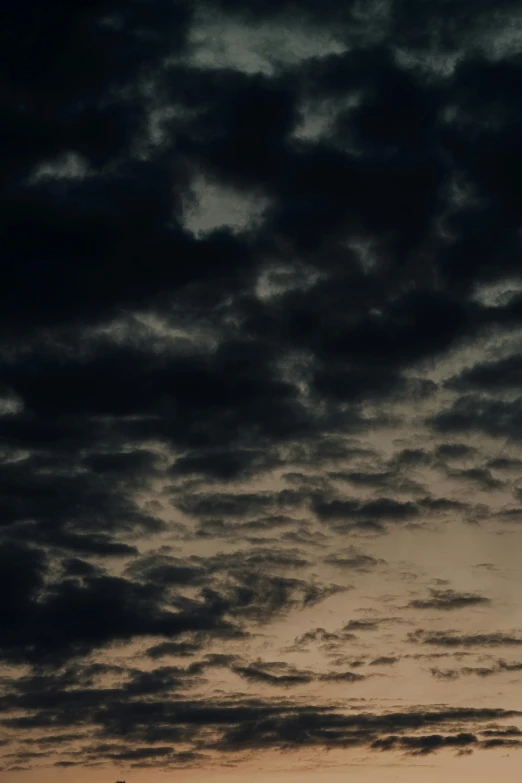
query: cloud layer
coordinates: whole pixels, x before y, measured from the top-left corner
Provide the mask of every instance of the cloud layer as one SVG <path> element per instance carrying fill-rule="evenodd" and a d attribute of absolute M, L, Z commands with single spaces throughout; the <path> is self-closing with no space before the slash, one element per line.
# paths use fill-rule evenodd
<path fill-rule="evenodd" d="M 31 0 L 10 7 L 0 36 L 1 92 L 0 228 L 6 261 L 0 288 L 0 712 L 4 772 L 74 767 L 212 768 L 290 750 L 298 757 L 315 747 L 362 753 L 375 760 L 387 751 L 400 764 L 433 753 L 515 750 L 520 744 L 520 716 L 506 692 L 518 693 L 522 637 L 516 556 L 522 512 L 520 482 L 522 286 L 519 269 L 522 202 L 520 10 L 515 1 L 326 0 L 320 3 L 253 0 L 57 3 L 55 14 Z"/>

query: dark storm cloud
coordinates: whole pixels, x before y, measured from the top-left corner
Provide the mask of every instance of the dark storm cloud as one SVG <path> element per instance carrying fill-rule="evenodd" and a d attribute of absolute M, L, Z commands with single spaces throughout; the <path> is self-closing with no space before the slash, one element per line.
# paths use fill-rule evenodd
<path fill-rule="evenodd" d="M 177 459 L 171 469 L 171 473 L 175 476 L 182 476 L 194 474 L 203 476 L 218 480 L 227 481 L 250 476 L 263 469 L 270 469 L 277 466 L 278 462 L 276 457 L 271 460 L 262 450 L 249 449 L 210 450 L 191 453 Z"/>
<path fill-rule="evenodd" d="M 0 510 L 3 526 L 29 522 L 36 525 L 36 532 L 41 531 L 42 537 L 67 534 L 67 524 L 74 525 L 73 533 L 94 532 L 96 519 L 102 517 L 113 529 L 132 523 L 152 530 L 161 528 L 161 523 L 138 509 L 129 494 L 128 482 L 132 482 L 132 475 L 124 475 L 125 485 L 119 484 L 115 478 L 100 468 L 83 470 L 72 465 L 61 464 L 60 458 L 53 460 L 51 456 L 41 462 L 36 456 L 3 465 L 1 478 L 2 500 Z"/>
<path fill-rule="evenodd" d="M 320 520 L 334 523 L 347 521 L 354 525 L 374 525 L 378 527 L 387 522 L 398 522 L 407 521 L 419 517 L 421 513 L 420 509 L 413 503 L 409 501 L 404 502 L 388 498 L 380 498 L 375 500 L 365 501 L 352 499 L 342 500 L 325 500 L 318 498 L 313 501 L 312 508 Z"/>
<path fill-rule="evenodd" d="M 491 603 L 490 599 L 479 594 L 460 592 L 449 589 L 438 590 L 431 589 L 429 598 L 421 599 L 414 599 L 408 603 L 408 607 L 418 609 L 433 609 L 449 611 L 475 606 L 484 605 Z"/>
<path fill-rule="evenodd" d="M 55 662 L 71 656 L 88 653 L 94 649 L 112 643 L 150 635 L 169 637 L 192 631 L 213 631 L 217 633 L 237 633 L 238 629 L 223 617 L 228 608 L 218 595 L 209 593 L 187 605 L 184 601 L 177 612 L 161 608 L 165 588 L 150 583 L 142 583 L 103 574 L 92 574 L 81 579 L 69 577 L 56 581 L 49 587 L 44 587 L 45 557 L 40 550 L 3 545 L 0 550 L 0 557 L 4 563 L 2 570 L 3 587 L 1 612 L 3 629 L 0 651 L 4 659 L 15 661 Z M 318 596 L 320 588 L 311 588 L 307 596 Z M 277 605 L 285 605 L 282 597 Z"/>
<path fill-rule="evenodd" d="M 497 391 L 519 390 L 522 385 L 522 361 L 518 354 L 501 360 L 476 365 L 450 381 L 448 386 L 462 392 L 479 391 L 491 393 Z"/>
<path fill-rule="evenodd" d="M 436 193 L 447 172 L 443 157 L 437 155 L 437 117 L 444 95 L 416 75 L 399 68 L 384 47 L 334 57 L 330 70 L 315 66 L 319 71 L 313 83 L 323 94 L 337 91 L 348 82 L 338 76 L 352 76 L 350 83 L 367 92 L 361 106 L 344 123 L 337 121 L 337 136 L 352 132 L 366 153 L 362 161 L 355 162 L 348 154 L 319 148 L 292 152 L 287 138 L 296 120 L 297 88 L 291 89 L 281 78 L 268 79 L 231 72 L 202 74 L 185 66 L 175 66 L 163 74 L 166 96 L 180 97 L 178 85 L 187 84 L 182 96 L 185 102 L 202 108 L 201 116 L 189 127 L 191 140 L 183 139 L 190 155 L 225 178 L 268 187 L 280 202 L 273 218 L 275 226 L 294 242 L 300 242 L 299 232 L 314 232 L 315 241 L 326 227 L 333 236 L 344 218 L 351 217 L 351 224 L 380 237 L 392 234 L 391 249 L 408 249 L 419 242 L 437 202 Z M 147 285 L 138 286 L 132 276 L 117 290 L 108 291 L 103 304 L 126 297 L 133 300 L 150 295 L 162 283 L 178 284 L 191 272 L 203 280 L 209 264 L 185 263 L 184 272 L 160 262 L 168 253 L 204 255 L 178 229 L 165 230 L 164 221 L 167 188 L 157 167 L 144 163 L 138 177 L 127 177 L 123 183 L 103 183 L 107 192 L 111 184 L 115 192 L 112 203 L 120 202 L 134 219 L 135 236 L 122 242 L 120 216 L 91 196 L 91 202 L 99 205 L 94 215 L 71 221 L 71 241 L 84 236 L 95 218 L 99 227 L 93 238 L 120 252 L 138 253 L 152 236 L 158 260 L 148 264 Z M 428 327 L 428 322 L 415 334 L 397 324 L 394 336 L 410 342 L 410 357 L 420 350 L 440 349 L 458 333 L 461 318 L 446 319 L 444 326 Z M 468 109 L 470 80 L 485 66 L 480 61 L 459 69 L 455 78 L 455 95 Z M 478 110 L 488 105 L 495 81 L 504 82 L 502 68 L 490 66 L 490 81 L 475 89 L 471 99 Z M 383 31 L 404 34 L 414 26 L 406 21 L 405 2 L 394 4 Z M 115 42 L 117 52 L 130 46 L 135 29 L 142 29 L 133 5 Z M 125 145 L 126 124 L 116 122 L 118 145 L 109 133 L 106 143 L 114 142 L 108 156 L 129 152 L 129 142 Z M 453 128 L 447 142 L 450 154 L 460 159 L 465 128 Z M 386 332 L 358 327 L 369 349 L 378 347 Z M 121 102 L 114 111 L 121 119 L 143 114 L 143 106 Z M 90 16 L 93 47 L 100 35 L 104 53 L 111 35 Z M 48 218 L 47 243 L 52 246 L 55 214 L 68 208 L 59 203 L 44 213 Z M 74 306 L 85 305 L 90 288 L 76 285 Z M 39 156 L 54 152 L 47 122 Z M 340 190 L 335 184 L 339 177 L 328 175 L 338 169 L 355 187 Z M 151 206 L 143 214 L 136 211 L 136 201 L 145 192 Z M 77 122 L 86 129 L 93 120 L 92 113 L 80 112 Z M 170 38 L 172 47 L 181 44 L 184 26 L 176 23 L 178 38 Z M 37 107 L 31 106 L 18 121 L 24 127 Z M 185 25 L 188 12 L 179 5 L 177 13 Z M 198 121 L 208 129 L 202 139 L 198 138 Z M 89 200 L 89 185 L 80 186 L 84 200 Z M 236 4 L 237 13 L 248 12 L 248 4 Z M 504 90 L 505 100 L 515 107 L 514 97 Z M 307 185 L 297 202 L 294 197 L 303 183 Z M 342 368 L 331 377 L 342 383 Z M 142 61 L 139 56 L 132 62 L 136 71 Z M 157 7 L 158 18 L 163 17 L 164 8 Z M 368 182 L 365 188 L 356 188 L 357 182 Z M 164 45 L 167 37 L 157 33 Z M 406 213 L 416 218 L 406 222 Z M 93 151 L 81 150 L 88 158 Z M 144 47 L 137 52 L 146 58 Z M 317 379 L 325 383 L 324 372 Z M 391 159 L 382 152 L 392 151 Z M 429 12 L 422 21 L 429 23 Z"/>
<path fill-rule="evenodd" d="M 295 550 L 273 551 L 261 549 L 215 556 L 207 559 L 194 557 L 183 560 L 163 555 L 138 558 L 125 569 L 125 577 L 113 576 L 78 559 L 64 560 L 64 575 L 45 585 L 50 566 L 45 550 L 14 543 L 5 543 L 0 546 L 3 585 L 1 607 L 3 632 L 0 649 L 5 659 L 55 662 L 117 642 L 150 636 L 176 637 L 193 631 L 233 637 L 244 633 L 236 622 L 246 619 L 264 622 L 290 610 L 314 605 L 337 593 L 347 591 L 347 587 L 266 573 L 266 569 L 275 571 L 302 568 L 307 562 Z M 188 598 L 183 589 L 198 587 L 198 596 Z M 167 598 L 171 608 L 163 608 Z"/>
<path fill-rule="evenodd" d="M 5 366 L 0 376 L 24 402 L 26 412 L 3 424 L 7 437 L 17 437 L 17 424 L 30 414 L 38 427 L 39 421 L 81 421 L 106 417 L 108 422 L 101 432 L 106 437 L 141 440 L 148 437 L 191 447 L 207 447 L 214 442 L 227 447 L 250 435 L 279 440 L 313 431 L 313 423 L 301 408 L 291 384 L 277 377 L 269 346 L 260 340 L 253 344 L 244 340 L 230 339 L 209 356 L 158 355 L 155 351 L 104 343 L 94 347 L 92 353 L 72 359 L 66 347 L 62 350 L 67 356 L 45 356 L 42 349 L 33 357 L 24 357 Z M 205 421 L 205 431 L 201 430 L 202 416 Z"/>
<path fill-rule="evenodd" d="M 201 750 L 361 745 L 422 755 L 449 746 L 461 751 L 519 741 L 479 734 L 480 723 L 510 716 L 499 711 L 342 715 L 331 710 L 273 701 L 190 702 L 161 696 L 210 676 L 209 658 L 197 669 L 163 666 L 152 673 L 104 671 L 116 684 L 101 688 L 90 669 L 57 675 L 63 663 L 138 641 L 147 660 L 203 655 L 215 640 L 253 639 L 255 628 L 350 589 L 309 574 L 322 545 L 321 562 L 340 571 L 375 572 L 385 561 L 333 539 L 336 534 L 384 532 L 403 522 L 421 526 L 428 515 L 478 519 L 464 491 L 502 491 L 518 462 L 463 444 L 466 433 L 516 439 L 522 432 L 519 357 L 481 358 L 445 383 L 420 376 L 439 359 L 488 335 L 513 334 L 522 324 L 522 298 L 506 281 L 519 275 L 522 188 L 520 59 L 507 40 L 519 7 L 515 0 L 470 0 L 300 3 L 253 0 L 219 0 L 211 9 L 181 0 L 63 2 L 50 14 L 44 4 L 30 1 L 8 6 L 0 33 L 0 64 L 5 75 L 0 102 L 0 231 L 7 253 L 0 294 L 0 654 L 6 662 L 33 667 L 7 708 L 21 707 L 5 721 L 17 731 L 52 728 L 58 767 L 115 760 L 141 766 L 199 764 Z M 253 685 L 355 682 L 363 677 L 350 671 L 316 674 L 231 659 L 227 664 Z M 213 197 L 220 222 L 223 187 L 242 205 L 265 203 L 261 218 L 198 232 L 186 215 Z M 406 426 L 416 404 L 438 440 L 421 446 L 405 439 L 390 459 L 367 443 L 378 427 Z M 451 649 L 519 645 L 518 634 L 425 630 L 412 633 L 409 641 Z M 295 650 L 317 643 L 327 655 L 340 654 L 358 631 L 382 627 L 363 618 L 334 633 L 320 628 L 297 636 Z M 233 21 L 242 31 L 285 30 L 285 46 L 264 38 L 262 58 L 246 45 L 242 64 L 221 40 Z M 486 605 L 487 597 L 435 589 L 409 606 L 426 612 Z M 413 473 L 433 467 L 456 484 L 464 497 L 432 497 Z M 94 739 L 82 750 L 56 735 L 58 727 L 92 728 Z M 181 548 L 173 554 L 146 554 L 152 536 L 174 537 Z M 40 748 L 7 756 L 10 769 L 40 758 Z M 300 36 L 320 33 L 330 42 L 315 49 L 300 45 Z M 505 506 L 497 517 L 517 522 L 521 510 Z M 371 665 L 391 665 L 396 659 L 373 651 Z M 35 680 L 46 668 L 55 674 L 53 683 Z M 194 746 L 184 754 L 175 749 L 184 741 Z"/>
<path fill-rule="evenodd" d="M 431 422 L 437 431 L 445 433 L 482 433 L 494 437 L 500 437 L 509 438 L 522 432 L 522 417 L 519 399 L 509 401 L 488 398 L 473 394 L 465 394 L 457 399 L 449 408 L 437 414 L 432 418 Z"/>

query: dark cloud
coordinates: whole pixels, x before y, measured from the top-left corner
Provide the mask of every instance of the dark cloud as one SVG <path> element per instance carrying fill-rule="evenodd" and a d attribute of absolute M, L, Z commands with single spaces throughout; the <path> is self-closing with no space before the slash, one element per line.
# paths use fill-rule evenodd
<path fill-rule="evenodd" d="M 444 461 L 448 461 L 461 460 L 472 457 L 476 454 L 476 449 L 463 443 L 445 443 L 438 446 L 436 450 L 436 456 Z"/>
<path fill-rule="evenodd" d="M 437 667 L 431 667 L 430 671 L 433 677 L 440 680 L 449 681 L 455 680 L 459 678 L 459 671 L 454 669 L 447 669 L 443 670 Z"/>
<path fill-rule="evenodd" d="M 213 517 L 221 515 L 230 517 L 256 516 L 260 513 L 291 507 L 299 503 L 300 497 L 298 493 L 287 490 L 280 493 L 267 492 L 263 493 L 234 494 L 230 493 L 193 494 L 180 500 L 174 501 L 176 506 L 185 513 L 197 516 L 208 516 Z"/>
<path fill-rule="evenodd" d="M 387 620 L 375 619 L 371 619 L 367 620 L 351 620 L 344 626 L 343 630 L 350 632 L 355 631 L 371 631 L 376 630 L 384 623 L 388 622 Z"/>
<path fill-rule="evenodd" d="M 301 635 L 294 640 L 297 645 L 307 644 L 311 642 L 335 642 L 342 638 L 339 634 L 327 631 L 322 628 L 315 628 Z M 352 634 L 351 638 L 355 638 Z"/>
<path fill-rule="evenodd" d="M 483 468 L 470 468 L 470 469 L 458 471 L 448 471 L 448 475 L 455 478 L 464 483 L 468 482 L 474 485 L 479 489 L 487 491 L 502 489 L 505 486 L 503 482 L 493 477 L 490 470 Z"/>
<path fill-rule="evenodd" d="M 408 603 L 409 608 L 422 609 L 435 609 L 448 611 L 480 605 L 486 605 L 492 602 L 489 598 L 473 593 L 460 592 L 449 589 L 438 590 L 433 588 L 430 592 L 430 598 L 420 599 L 414 599 Z"/>
<path fill-rule="evenodd" d="M 491 729 L 487 729 L 481 732 L 482 736 L 493 737 L 499 737 L 520 736 L 521 732 L 517 727 L 512 726 L 512 727 L 501 728 Z"/>
<path fill-rule="evenodd" d="M 190 657 L 201 650 L 204 645 L 204 638 L 198 641 L 163 642 L 157 645 L 152 646 L 146 650 L 146 655 L 151 658 L 154 659 L 170 656 Z"/>
<path fill-rule="evenodd" d="M 10 550 L 5 548 L 1 554 L 9 559 L 10 568 L 18 572 L 21 558 L 24 564 L 24 575 L 12 580 L 6 567 L 4 573 L 12 592 L 4 591 L 3 632 L 0 650 L 5 659 L 20 662 L 24 660 L 50 662 L 85 653 L 114 642 L 149 636 L 171 637 L 190 631 L 213 631 L 224 634 L 237 632 L 233 624 L 223 618 L 228 606 L 220 601 L 218 595 L 207 594 L 200 600 L 180 605 L 178 612 L 162 608 L 163 587 L 146 584 L 106 575 L 88 576 L 81 581 L 69 577 L 55 583 L 51 589 L 44 589 L 42 575 L 43 563 L 38 553 L 20 552 L 15 558 Z M 312 588 L 311 595 L 315 598 L 320 591 Z"/>
<path fill-rule="evenodd" d="M 267 671 L 266 668 L 257 666 L 241 666 L 234 669 L 235 672 L 245 679 L 256 683 L 287 688 L 295 686 L 307 684 L 313 681 L 314 678 L 312 674 L 290 669 L 281 673 Z"/>
<path fill-rule="evenodd" d="M 336 525 L 340 522 L 363 527 L 369 526 L 379 528 L 387 522 L 403 522 L 414 519 L 420 516 L 420 509 L 411 501 L 402 502 L 389 498 L 383 498 L 367 501 L 363 501 L 351 499 L 343 500 L 329 500 L 318 498 L 313 501 L 313 509 L 319 520 Z"/>
<path fill-rule="evenodd" d="M 447 409 L 434 416 L 431 421 L 437 431 L 448 433 L 481 433 L 489 436 L 509 438 L 522 431 L 522 422 L 518 400 L 510 401 L 487 398 L 474 394 L 465 394 L 460 397 Z"/>
<path fill-rule="evenodd" d="M 364 682 L 350 667 L 389 666 L 404 657 L 367 647 L 368 631 L 390 633 L 398 617 L 355 613 L 362 596 L 345 581 L 393 580 L 417 568 L 370 554 L 353 546 L 357 539 L 451 519 L 450 535 L 459 522 L 518 522 L 522 363 L 516 351 L 522 311 L 519 276 L 522 187 L 520 58 L 512 42 L 519 7 L 515 0 L 455 0 L 325 1 L 221 0 L 211 6 L 197 0 L 101 0 L 81 4 L 59 1 L 51 14 L 45 4 L 24 0 L 7 8 L 0 33 L 0 229 L 6 254 L 0 294 L 0 656 L 8 670 L 0 692 L 6 730 L 17 734 L 3 764 L 8 771 L 48 762 L 60 767 L 116 763 L 130 767 L 202 766 L 222 751 L 354 746 L 424 755 L 443 748 L 465 751 L 517 745 L 516 735 L 480 733 L 482 724 L 512 716 L 496 710 L 363 713 L 270 698 L 225 697 L 220 670 L 240 676 L 250 689 Z M 329 659 L 324 671 L 237 654 L 234 645 L 273 644 L 271 625 L 332 598 L 333 628 L 292 629 L 296 656 L 314 645 Z M 431 630 L 429 621 L 408 640 L 453 651 L 520 645 L 517 633 Z M 408 604 L 420 612 L 490 606 L 485 596 L 439 586 Z M 439 679 L 519 670 L 517 662 L 489 661 L 432 670 Z M 488 437 L 511 442 L 512 454 L 490 448 Z M 501 501 L 478 507 L 472 497 L 476 490 Z M 378 600 L 394 607 L 405 601 L 390 590 Z M 190 701 L 185 690 L 206 687 Z"/>
<path fill-rule="evenodd" d="M 486 392 L 490 393 L 496 391 L 519 390 L 522 384 L 522 363 L 518 354 L 507 358 L 492 362 L 478 364 L 450 381 L 450 387 L 462 392 Z"/>
<path fill-rule="evenodd" d="M 445 680 L 454 680 L 464 676 L 477 676 L 481 678 L 486 678 L 496 674 L 515 671 L 522 671 L 522 664 L 517 662 L 510 663 L 501 659 L 488 666 L 468 666 L 457 669 L 450 669 L 442 670 L 436 667 L 430 669 L 431 673 L 435 678 Z"/>
<path fill-rule="evenodd" d="M 488 462 L 488 467 L 493 470 L 504 471 L 519 470 L 522 461 L 516 458 L 500 457 L 496 457 Z"/>
<path fill-rule="evenodd" d="M 42 734 L 34 739 L 34 745 L 47 753 L 55 747 L 60 747 L 64 761 L 88 762 L 94 759 L 108 761 L 122 753 L 139 751 L 135 757 L 154 758 L 157 748 L 175 764 L 180 760 L 171 756 L 171 748 L 182 742 L 200 752 L 201 742 L 210 733 L 214 739 L 206 751 L 239 752 L 256 748 L 348 747 L 353 746 L 389 749 L 389 742 L 409 751 L 425 748 L 435 752 L 447 743 L 426 740 L 437 731 L 451 738 L 483 732 L 486 740 L 502 739 L 506 742 L 516 736 L 516 727 L 508 726 L 504 735 L 498 721 L 519 717 L 517 712 L 497 709 L 441 708 L 434 710 L 405 710 L 397 712 L 341 712 L 328 705 L 319 708 L 300 704 L 291 700 L 246 698 L 193 700 L 178 696 L 175 701 L 136 688 L 59 691 L 50 689 L 37 694 L 32 683 L 23 683 L 18 686 L 19 697 L 4 699 L 3 707 L 7 714 L 3 721 L 4 727 L 21 729 L 29 721 L 8 715 L 23 701 L 31 705 L 31 726 L 41 731 L 52 724 L 78 727 L 80 734 L 73 735 L 81 744 L 71 742 L 71 733 Z M 159 670 L 150 674 L 157 688 L 170 670 Z M 267 664 L 265 671 L 279 671 L 282 678 L 287 676 L 278 664 Z M 249 668 L 242 675 L 256 679 Z M 350 673 L 350 681 L 362 678 Z M 86 726 L 91 730 L 89 735 L 84 733 Z M 29 752 L 26 746 L 19 755 Z"/>
<path fill-rule="evenodd" d="M 431 754 L 445 747 L 455 747 L 459 748 L 463 747 L 472 746 L 477 743 L 477 736 L 467 733 L 459 733 L 459 734 L 446 736 L 438 734 L 434 734 L 415 737 L 411 736 L 400 737 L 392 735 L 375 741 L 371 747 L 384 751 L 401 749 L 412 755 L 426 755 Z"/>
<path fill-rule="evenodd" d="M 270 461 L 263 452 L 252 449 L 228 449 L 220 451 L 214 450 L 202 451 L 191 453 L 177 459 L 171 469 L 172 474 L 176 476 L 183 476 L 195 474 L 218 480 L 228 481 L 249 476 L 263 469 L 269 469 L 277 466 L 277 460 Z"/>
<path fill-rule="evenodd" d="M 315 647 L 331 659 L 333 664 L 348 665 L 353 668 L 364 664 L 365 658 L 346 657 L 347 650 L 351 651 L 354 643 L 358 644 L 358 639 L 357 635 L 345 629 L 341 629 L 334 632 L 318 627 L 320 628 L 313 628 L 295 638 L 294 643 L 286 650 L 289 652 L 306 652 Z"/>
<path fill-rule="evenodd" d="M 377 567 L 387 564 L 384 560 L 362 552 L 353 547 L 349 547 L 347 550 L 338 554 L 333 554 L 325 558 L 324 562 L 337 568 L 365 572 L 373 570 Z"/>
<path fill-rule="evenodd" d="M 235 539 L 255 534 L 261 534 L 277 533 L 278 540 L 285 535 L 295 536 L 295 540 L 290 538 L 289 543 L 308 543 L 299 536 L 306 540 L 306 526 L 300 526 L 297 519 L 283 514 L 273 514 L 243 521 L 239 520 L 235 517 L 229 518 L 204 518 L 198 521 L 195 533 L 196 538 L 221 539 Z M 295 527 L 297 524 L 298 529 L 285 534 L 281 533 L 281 529 Z"/>
<path fill-rule="evenodd" d="M 228 750 L 234 748 L 248 748 L 277 746 L 283 737 L 289 747 L 305 744 L 349 747 L 370 744 L 375 747 L 374 742 L 386 742 L 390 731 L 404 732 L 413 729 L 418 730 L 443 726 L 447 723 L 453 726 L 460 724 L 490 719 L 494 717 L 496 711 L 466 710 L 457 709 L 453 711 L 434 713 L 421 713 L 417 712 L 384 714 L 379 716 L 370 714 L 345 716 L 324 714 L 320 719 L 318 715 L 310 713 L 299 716 L 285 716 L 270 718 L 260 722 L 233 729 L 225 735 L 223 747 Z M 412 749 L 431 745 L 429 741 L 425 742 L 423 736 L 411 737 L 406 736 L 399 739 L 404 741 L 404 747 Z M 432 751 L 439 749 L 444 743 L 433 742 Z M 467 740 L 462 744 L 477 741 L 467 733 Z M 458 745 L 460 740 L 456 739 L 453 744 Z M 385 735 L 380 738 L 376 735 Z"/>
<path fill-rule="evenodd" d="M 423 466 L 430 465 L 432 462 L 432 458 L 430 454 L 422 449 L 403 449 L 394 456 L 394 462 L 399 468 L 410 469 L 416 469 Z"/>
<path fill-rule="evenodd" d="M 460 634 L 456 631 L 426 631 L 419 629 L 408 634 L 408 640 L 412 642 L 453 648 L 458 647 L 473 648 L 488 647 L 517 646 L 522 645 L 522 639 L 514 635 L 500 632 Z"/>
<path fill-rule="evenodd" d="M 391 656 L 381 656 L 371 661 L 370 661 L 369 665 L 374 666 L 388 666 L 396 664 L 400 659 L 399 657 Z"/>

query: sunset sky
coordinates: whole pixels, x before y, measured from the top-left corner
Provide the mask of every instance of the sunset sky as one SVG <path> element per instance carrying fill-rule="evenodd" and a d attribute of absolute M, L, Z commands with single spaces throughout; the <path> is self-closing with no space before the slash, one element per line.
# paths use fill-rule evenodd
<path fill-rule="evenodd" d="M 0 27 L 0 231 L 3 268 L 0 298 L 0 783 L 342 783 L 520 782 L 522 747 L 522 4 L 509 0 L 10 0 Z"/>

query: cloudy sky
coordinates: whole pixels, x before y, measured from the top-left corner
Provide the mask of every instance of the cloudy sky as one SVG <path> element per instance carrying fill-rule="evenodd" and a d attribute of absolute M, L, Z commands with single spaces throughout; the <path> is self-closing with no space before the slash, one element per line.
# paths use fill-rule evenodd
<path fill-rule="evenodd" d="M 0 762 L 4 783 L 152 783 L 157 781 L 287 783 L 383 782 L 519 781 L 522 758 L 522 274 L 522 11 L 519 0 L 96 0 L 87 2 L 19 0 L 8 5 L 0 33 L 0 114 L 2 278 L 0 293 Z"/>

